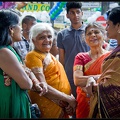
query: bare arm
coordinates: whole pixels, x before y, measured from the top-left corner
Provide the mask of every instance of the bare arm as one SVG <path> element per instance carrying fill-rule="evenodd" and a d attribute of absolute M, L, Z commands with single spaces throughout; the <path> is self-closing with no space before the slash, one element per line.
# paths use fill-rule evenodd
<path fill-rule="evenodd" d="M 36 92 L 39 92 L 40 95 L 43 95 L 48 91 L 46 82 L 41 82 L 37 79 L 35 75 L 31 70 L 32 69 L 30 69 L 24 65 L 22 65 L 22 66 L 29 77 L 33 83 L 32 89 L 30 89 Z"/>
<path fill-rule="evenodd" d="M 31 79 L 30 79 L 19 62 L 16 57 L 9 49 L 4 48 L 0 50 L 0 68 L 5 72 L 16 81 L 16 82 L 20 87 L 22 89 L 31 89 L 33 84 L 32 83 Z"/>
<path fill-rule="evenodd" d="M 79 70 L 77 70 L 73 72 L 74 79 L 74 83 L 76 86 L 85 87 L 87 82 L 88 78 L 93 77 L 94 77 L 96 81 L 98 79 L 100 75 L 93 75 L 85 76 L 83 75 L 83 71 Z"/>
<path fill-rule="evenodd" d="M 65 51 L 63 49 L 59 48 L 58 47 L 59 55 L 59 59 L 60 63 L 64 66 L 65 53 Z"/>
<path fill-rule="evenodd" d="M 77 103 L 75 98 L 72 96 L 66 94 L 60 91 L 59 91 L 56 89 L 48 85 L 48 93 L 44 95 L 44 96 L 53 101 L 57 104 L 60 105 L 60 101 L 65 101 L 63 102 L 69 103 L 65 106 L 67 107 L 69 105 L 73 108 L 73 111 L 75 111 Z"/>
<path fill-rule="evenodd" d="M 31 69 L 38 81 L 40 86 L 42 87 L 42 89 L 41 93 L 38 94 L 41 96 L 47 93 L 48 92 L 47 83 L 45 79 L 45 77 L 43 73 L 43 68 L 33 68 Z M 38 90 L 37 92 L 39 92 Z"/>
<path fill-rule="evenodd" d="M 67 103 L 68 106 L 68 104 L 75 110 L 76 105 L 76 101 L 74 97 L 66 94 L 60 91 L 59 91 L 46 83 L 47 85 L 48 91 L 45 95 L 44 93 L 44 96 L 53 101 L 57 104 L 60 105 L 60 100 L 61 100 Z M 42 71 L 40 72 L 35 72 L 35 68 L 34 71 L 33 69 L 34 73 L 39 81 L 42 82 L 46 82 L 45 77 Z"/>

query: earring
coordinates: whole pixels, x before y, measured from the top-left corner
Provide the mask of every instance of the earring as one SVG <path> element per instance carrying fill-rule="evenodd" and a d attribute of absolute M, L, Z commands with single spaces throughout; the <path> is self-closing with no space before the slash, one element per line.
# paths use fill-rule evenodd
<path fill-rule="evenodd" d="M 12 38 L 13 37 L 14 31 L 12 29 L 11 34 Z"/>

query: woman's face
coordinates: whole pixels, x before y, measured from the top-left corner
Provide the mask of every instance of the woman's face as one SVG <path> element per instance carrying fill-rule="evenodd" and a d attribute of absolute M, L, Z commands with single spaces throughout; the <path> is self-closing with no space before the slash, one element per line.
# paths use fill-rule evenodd
<path fill-rule="evenodd" d="M 22 29 L 19 23 L 17 26 L 16 24 L 13 28 L 12 26 L 13 33 L 12 37 L 11 35 L 13 42 L 17 42 L 22 40 Z"/>
<path fill-rule="evenodd" d="M 104 39 L 104 35 L 100 30 L 100 29 L 94 26 L 90 26 L 92 27 L 88 27 L 85 35 L 86 39 L 86 43 L 91 47 L 93 47 L 94 45 L 94 47 L 98 46 L 102 46 L 103 44 Z"/>
<path fill-rule="evenodd" d="M 106 29 L 107 33 L 107 37 L 111 39 L 117 39 L 117 33 L 118 29 L 116 24 L 115 26 L 112 21 L 109 20 L 105 23 L 107 24 Z"/>
<path fill-rule="evenodd" d="M 43 31 L 42 33 L 37 35 L 35 41 L 33 38 L 33 43 L 35 47 L 35 51 L 36 50 L 43 52 L 49 52 L 52 46 L 53 38 L 52 37 L 52 33 L 49 31 Z"/>

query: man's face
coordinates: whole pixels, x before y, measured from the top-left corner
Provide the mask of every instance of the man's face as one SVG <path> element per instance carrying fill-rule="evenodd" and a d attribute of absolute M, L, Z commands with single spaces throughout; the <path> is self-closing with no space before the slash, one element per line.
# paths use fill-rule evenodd
<path fill-rule="evenodd" d="M 37 23 L 36 21 L 30 20 L 27 24 L 27 31 L 29 31 L 31 27 Z"/>
<path fill-rule="evenodd" d="M 23 32 L 25 32 L 29 34 L 30 28 L 38 22 L 34 20 L 30 20 L 26 25 L 24 22 L 23 28 Z"/>
<path fill-rule="evenodd" d="M 66 15 L 69 20 L 70 18 L 71 23 L 73 24 L 77 24 L 81 22 L 82 22 L 83 11 L 82 13 L 81 9 L 77 8 L 71 8 L 67 14 Z"/>

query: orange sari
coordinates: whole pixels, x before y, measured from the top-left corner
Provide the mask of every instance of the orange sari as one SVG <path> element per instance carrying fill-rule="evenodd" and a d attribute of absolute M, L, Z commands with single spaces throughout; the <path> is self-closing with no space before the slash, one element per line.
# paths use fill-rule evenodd
<path fill-rule="evenodd" d="M 43 68 L 43 73 L 44 73 L 47 84 L 48 84 L 56 89 L 69 95 L 71 94 L 71 90 L 70 85 L 69 83 L 63 67 L 62 65 L 52 54 L 48 53 L 48 55 L 39 52 L 33 51 L 32 51 L 28 53 L 25 60 L 26 66 L 30 68 L 30 69 L 35 68 Z M 48 99 L 43 96 L 39 96 L 39 94 L 35 92 L 31 91 L 29 93 L 31 99 L 33 103 L 37 103 L 41 111 L 41 118 L 59 118 L 60 115 L 62 111 L 61 107 L 56 104 L 52 101 Z M 47 58 L 49 59 L 46 59 Z"/>
<path fill-rule="evenodd" d="M 101 73 L 101 65 L 103 61 L 110 53 L 109 51 L 108 53 L 106 53 L 97 59 L 93 62 L 89 55 L 87 54 L 89 53 L 80 53 L 76 56 L 74 64 L 74 68 L 79 66 L 80 68 L 81 66 L 81 70 L 82 68 L 85 76 L 92 75 L 102 74 Z M 76 89 L 77 95 L 77 99 L 76 97 L 78 104 L 77 103 L 76 114 L 76 118 L 87 118 L 89 114 L 90 108 L 90 104 L 89 106 L 90 101 L 90 97 L 87 96 L 85 91 L 83 89 L 85 88 L 77 87 L 77 91 Z"/>

